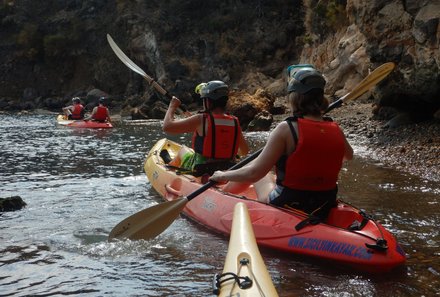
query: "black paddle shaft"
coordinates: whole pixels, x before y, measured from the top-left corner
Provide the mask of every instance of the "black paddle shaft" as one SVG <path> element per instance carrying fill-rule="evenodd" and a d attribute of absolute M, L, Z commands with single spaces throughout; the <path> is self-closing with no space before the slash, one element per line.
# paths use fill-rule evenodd
<path fill-rule="evenodd" d="M 342 106 L 343 100 L 344 99 L 340 98 L 339 99 L 335 101 L 330 104 L 325 112 L 326 113 L 327 113 L 332 110 L 334 109 Z"/>
<path fill-rule="evenodd" d="M 262 151 L 264 147 L 258 150 L 251 155 L 247 157 L 243 160 L 231 167 L 229 170 L 233 170 L 238 169 L 244 166 L 249 163 L 257 157 Z M 201 187 L 195 191 L 190 194 L 186 197 L 188 201 L 196 197 L 217 183 L 215 182 L 210 180 Z M 342 97 L 336 101 L 330 104 L 326 111 L 324 112 L 326 113 L 332 110 L 341 106 L 343 102 L 343 101 Z"/>
<path fill-rule="evenodd" d="M 242 167 L 247 164 L 253 160 L 260 154 L 264 147 L 258 150 L 252 154 L 230 168 L 227 170 L 234 170 Z M 205 191 L 211 187 L 216 184 L 216 182 L 210 180 L 201 187 L 186 197 L 189 201 Z"/>

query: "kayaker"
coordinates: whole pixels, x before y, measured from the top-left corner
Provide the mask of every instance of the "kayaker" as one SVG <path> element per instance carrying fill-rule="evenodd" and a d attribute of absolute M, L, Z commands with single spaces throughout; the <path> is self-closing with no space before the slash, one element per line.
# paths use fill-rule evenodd
<path fill-rule="evenodd" d="M 217 182 L 223 182 L 232 181 L 246 183 L 253 183 L 258 196 L 259 201 L 280 206 L 289 206 L 323 218 L 327 216 L 329 209 L 336 205 L 337 187 L 337 179 L 344 160 L 351 160 L 353 156 L 353 150 L 339 126 L 329 118 L 322 116 L 330 103 L 324 96 L 324 89 L 326 82 L 322 74 L 309 64 L 301 64 L 288 67 L 288 97 L 293 111 L 292 116 L 279 124 L 271 133 L 265 146 L 259 156 L 247 165 L 239 169 L 231 171 L 216 171 L 210 179 Z M 276 177 L 271 171 L 274 165 L 276 169 Z"/>
<path fill-rule="evenodd" d="M 175 119 L 175 112 L 182 102 L 176 97 L 172 98 L 163 121 L 163 132 L 171 134 L 193 133 L 192 142 L 193 151 L 184 145 L 175 158 L 168 164 L 177 167 L 183 170 L 193 171 L 195 167 L 201 164 L 212 164 L 216 165 L 227 164 L 225 168 L 230 167 L 230 161 L 234 160 L 237 154 L 243 156 L 247 154 L 249 149 L 246 141 L 243 136 L 239 121 L 236 117 L 226 113 L 226 106 L 228 99 L 229 87 L 222 81 L 217 80 L 204 83 L 198 85 L 195 90 L 203 101 L 204 110 L 198 113 L 182 119 Z M 207 165 L 206 170 L 208 174 L 213 172 L 217 169 L 210 170 Z"/>
<path fill-rule="evenodd" d="M 80 120 L 84 118 L 84 114 L 85 110 L 84 107 L 81 103 L 81 101 L 79 97 L 76 97 L 72 98 L 72 105 L 70 105 L 66 107 L 63 108 L 63 112 L 67 115 L 68 119 L 75 120 Z"/>
<path fill-rule="evenodd" d="M 100 122 L 111 122 L 111 120 L 109 110 L 106 105 L 106 98 L 102 96 L 99 100 L 99 102 L 98 106 L 94 107 L 90 116 L 85 119 L 86 120 L 92 120 Z"/>

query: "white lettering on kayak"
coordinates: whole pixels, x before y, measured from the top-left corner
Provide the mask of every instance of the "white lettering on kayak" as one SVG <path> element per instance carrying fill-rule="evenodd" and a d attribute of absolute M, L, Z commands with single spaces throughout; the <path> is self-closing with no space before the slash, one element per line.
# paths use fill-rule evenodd
<path fill-rule="evenodd" d="M 217 206 L 214 201 L 214 200 L 208 197 L 205 197 L 204 202 L 202 206 L 202 208 L 203 208 L 209 211 L 210 212 L 212 212 L 216 207 L 217 209 Z"/>

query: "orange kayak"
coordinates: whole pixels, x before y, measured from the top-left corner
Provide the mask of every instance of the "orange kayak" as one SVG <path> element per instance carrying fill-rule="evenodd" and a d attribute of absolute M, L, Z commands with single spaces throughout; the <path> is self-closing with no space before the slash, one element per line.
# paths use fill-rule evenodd
<path fill-rule="evenodd" d="M 57 119 L 57 123 L 64 126 L 78 128 L 102 129 L 113 128 L 112 124 L 108 122 L 100 122 L 89 120 L 90 121 L 80 120 L 70 120 L 64 115 L 58 115 Z"/>
<path fill-rule="evenodd" d="M 234 194 L 224 192 L 220 186 L 209 188 L 198 196 L 188 201 L 182 211 L 186 216 L 216 232 L 227 235 L 231 233 L 233 213 L 235 205 L 239 202 L 246 204 L 258 245 L 291 254 L 307 256 L 334 262 L 362 271 L 377 273 L 387 272 L 405 263 L 406 259 L 405 253 L 392 234 L 379 223 L 359 209 L 340 200 L 336 208 L 332 209 L 326 221 L 317 221 L 300 211 L 293 209 L 280 208 L 257 201 L 255 192 L 252 186 L 245 189 L 240 193 Z M 176 172 L 175 168 L 167 167 L 160 155 L 162 150 L 167 150 L 172 159 L 177 153 L 181 146 L 175 142 L 165 139 L 161 139 L 152 148 L 148 154 L 144 166 L 147 177 L 154 189 L 167 201 L 172 201 L 188 195 L 202 186 L 201 180 L 191 175 Z"/>

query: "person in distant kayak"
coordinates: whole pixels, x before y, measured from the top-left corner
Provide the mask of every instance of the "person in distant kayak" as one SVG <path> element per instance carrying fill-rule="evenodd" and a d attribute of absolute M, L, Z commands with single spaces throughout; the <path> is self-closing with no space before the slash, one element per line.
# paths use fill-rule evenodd
<path fill-rule="evenodd" d="M 226 113 L 226 107 L 228 99 L 229 87 L 222 81 L 217 80 L 199 84 L 196 88 L 196 93 L 200 94 L 200 97 L 203 101 L 204 110 L 196 114 L 183 119 L 175 119 L 174 115 L 181 102 L 178 98 L 174 97 L 171 100 L 163 121 L 163 132 L 171 134 L 177 134 L 193 132 L 192 143 L 192 150 L 184 145 L 178 154 L 169 164 L 184 169 L 191 171 L 199 164 L 229 162 L 234 160 L 238 154 L 243 156 L 247 154 L 249 149 L 241 129 L 239 121 L 236 117 Z"/>
<path fill-rule="evenodd" d="M 67 115 L 68 119 L 75 120 L 80 120 L 84 118 L 84 114 L 85 110 L 83 104 L 82 106 L 81 101 L 79 97 L 74 97 L 72 100 L 72 105 L 68 106 L 63 108 L 63 112 Z"/>
<path fill-rule="evenodd" d="M 109 109 L 107 108 L 106 99 L 105 97 L 100 97 L 98 106 L 94 107 L 90 116 L 85 119 L 86 120 L 92 120 L 100 122 L 111 122 L 110 113 L 109 114 Z"/>
<path fill-rule="evenodd" d="M 353 150 L 339 126 L 329 118 L 322 116 L 330 104 L 324 96 L 325 79 L 312 65 L 306 64 L 300 65 L 293 65 L 288 68 L 288 96 L 293 113 L 291 117 L 280 123 L 271 133 L 265 146 L 258 157 L 242 168 L 230 171 L 216 171 L 210 179 L 217 182 L 235 181 L 245 183 L 253 183 L 260 201 L 284 207 L 288 206 L 322 218 L 326 217 L 330 208 L 336 205 L 338 175 L 344 160 L 351 160 L 353 156 Z M 276 169 L 276 177 L 270 172 L 274 165 Z"/>

